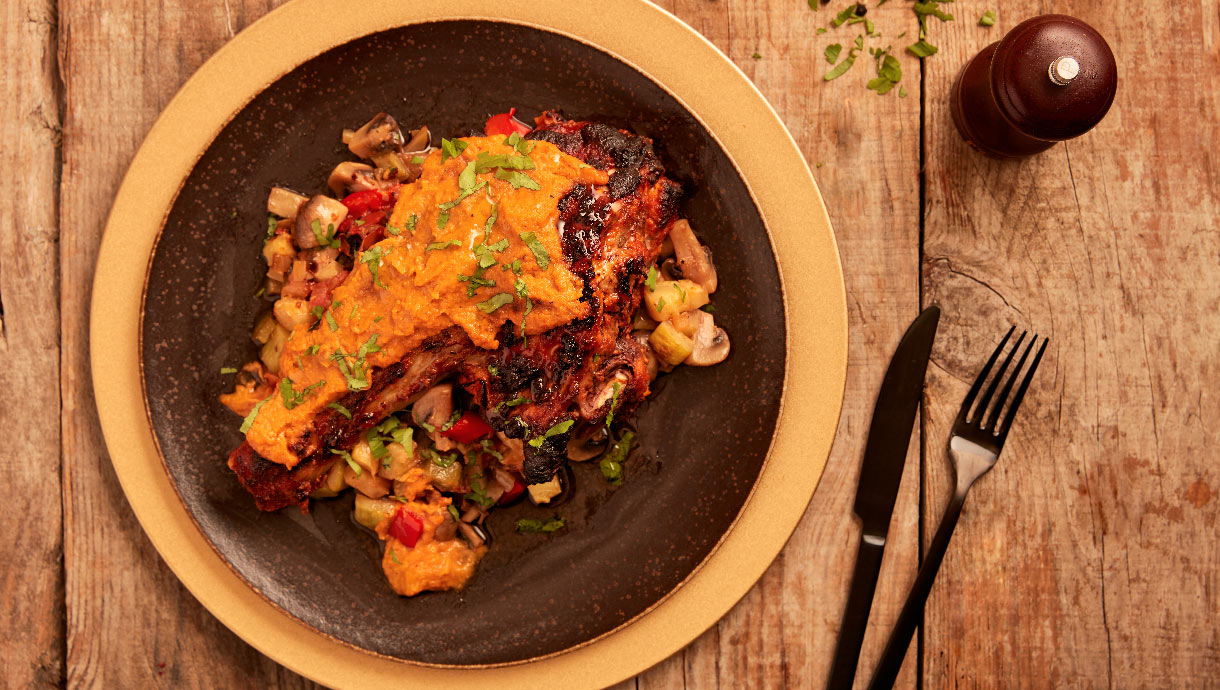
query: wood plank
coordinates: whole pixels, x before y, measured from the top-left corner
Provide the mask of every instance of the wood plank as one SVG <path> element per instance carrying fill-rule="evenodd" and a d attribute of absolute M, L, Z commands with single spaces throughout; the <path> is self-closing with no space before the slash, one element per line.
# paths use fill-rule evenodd
<path fill-rule="evenodd" d="M 0 122 L 0 226 L 0 390 L 0 406 L 4 418 L 3 471 L 10 484 L 5 511 L 13 528 L 0 546 L 0 599 L 8 626 L 0 659 L 0 683 L 10 687 L 52 687 L 62 682 L 64 671 L 62 524 L 60 504 L 60 435 L 56 419 L 60 416 L 57 209 L 59 122 L 55 45 L 56 9 L 51 0 L 19 0 L 7 3 L 0 12 L 4 40 L 0 50 Z"/>
<path fill-rule="evenodd" d="M 943 447 L 964 390 L 1009 323 L 1036 329 L 1053 339 L 999 464 L 972 492 L 926 612 L 924 669 L 928 688 L 1008 682 L 1034 687 L 1204 687 L 1220 678 L 1220 649 L 1216 626 L 1220 547 L 1214 539 L 1220 481 L 1214 458 L 1220 435 L 1212 422 L 1220 413 L 1214 382 L 1220 379 L 1220 269 L 1220 178 L 1220 89 L 1200 77 L 1220 70 L 1216 0 L 1162 6 L 1069 0 L 1064 2 L 999 2 L 999 24 L 989 31 L 975 26 L 976 16 L 931 28 L 940 53 L 927 61 L 927 216 L 923 267 L 925 298 L 947 310 L 930 377 L 925 486 L 929 537 L 950 491 L 951 471 Z M 1080 16 L 1101 31 L 1115 51 L 1120 71 L 1118 98 L 1106 119 L 1091 133 L 1024 162 L 994 162 L 972 153 L 959 138 L 946 111 L 950 83 L 965 60 L 1027 16 L 1053 11 Z"/>
<path fill-rule="evenodd" d="M 66 677 L 71 687 L 303 687 L 311 685 L 258 654 L 209 615 L 177 581 L 147 540 L 131 512 L 109 464 L 94 409 L 88 361 L 88 302 L 94 261 L 105 216 L 122 175 L 148 127 L 181 83 L 237 30 L 267 10 L 269 3 L 112 0 L 103 8 L 78 0 L 61 2 L 60 46 L 66 92 L 62 186 L 63 396 L 65 544 L 68 648 Z"/>
<path fill-rule="evenodd" d="M 639 688 L 821 687 L 825 682 L 844 605 L 859 531 L 851 510 L 865 438 L 877 389 L 892 350 L 918 308 L 918 197 L 919 98 L 898 98 L 897 90 L 882 98 L 863 86 L 876 73 L 866 52 L 847 75 L 825 84 L 820 76 L 830 68 L 822 54 L 829 43 L 850 44 L 863 26 L 837 28 L 818 38 L 816 28 L 828 25 L 832 11 L 812 12 L 803 1 L 749 0 L 710 3 L 693 0 L 673 0 L 662 4 L 712 41 L 744 70 L 778 111 L 808 158 L 829 207 L 846 273 L 851 333 L 846 399 L 835 446 L 813 502 L 788 545 L 760 582 L 728 616 L 681 654 L 640 677 Z M 865 682 L 914 575 L 918 550 L 918 444 L 914 444 L 899 499 L 860 666 Z M 895 34 L 914 25 L 909 8 L 895 3 L 868 11 L 880 31 Z M 918 96 L 918 64 L 903 57 L 906 88 Z M 915 687 L 913 653 L 898 687 Z M 884 37 L 867 44 L 888 44 Z"/>

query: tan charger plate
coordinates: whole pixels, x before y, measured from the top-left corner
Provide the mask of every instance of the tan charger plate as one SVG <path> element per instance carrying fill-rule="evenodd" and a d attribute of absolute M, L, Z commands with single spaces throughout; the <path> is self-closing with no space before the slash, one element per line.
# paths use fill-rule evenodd
<path fill-rule="evenodd" d="M 640 0 L 613 0 L 598 4 L 599 18 L 575 12 L 570 2 L 536 1 L 527 6 L 484 1 L 380 4 L 353 12 L 347 2 L 296 0 L 270 13 L 225 46 L 190 79 L 154 125 L 120 188 L 103 238 L 94 285 L 92 313 L 107 315 L 91 322 L 92 367 L 100 417 L 116 472 L 139 520 L 163 558 L 192 593 L 229 628 L 264 653 L 297 672 L 330 686 L 369 688 L 405 686 L 572 688 L 605 686 L 636 674 L 682 648 L 723 616 L 759 578 L 795 528 L 820 478 L 838 420 L 846 371 L 846 304 L 838 255 L 826 211 L 804 158 L 772 109 L 740 71 L 701 36 L 661 9 Z M 141 379 L 141 334 L 145 284 L 160 231 L 188 175 L 225 126 L 269 85 L 316 56 L 359 37 L 419 23 L 446 20 L 489 20 L 559 33 L 614 57 L 658 83 L 708 131 L 740 173 L 771 238 L 782 284 L 786 366 L 772 445 L 743 510 L 712 552 L 672 593 L 616 628 L 560 653 L 544 654 L 523 663 L 482 668 L 438 668 L 403 661 L 302 623 L 241 575 L 191 516 L 160 454 Z"/>

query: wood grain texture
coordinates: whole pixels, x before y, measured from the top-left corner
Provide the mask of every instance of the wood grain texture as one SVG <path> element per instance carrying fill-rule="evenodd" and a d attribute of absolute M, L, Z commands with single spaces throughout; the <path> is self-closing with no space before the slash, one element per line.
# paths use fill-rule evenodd
<path fill-rule="evenodd" d="M 60 476 L 59 399 L 58 236 L 57 217 L 59 121 L 55 47 L 55 7 L 46 0 L 20 0 L 6 3 L 0 13 L 4 41 L 0 49 L 0 143 L 0 288 L 0 404 L 5 440 L 0 456 L 10 489 L 5 507 L 9 536 L 0 543 L 0 607 L 9 626 L 0 655 L 0 683 L 9 687 L 52 687 L 62 682 L 64 670 L 62 511 L 60 505 Z"/>
<path fill-rule="evenodd" d="M 64 489 L 67 622 L 67 683 L 73 687 L 192 687 L 209 688 L 302 687 L 309 684 L 267 659 L 234 636 L 200 606 L 163 564 L 131 513 L 108 460 L 96 416 L 90 382 L 88 340 L 88 308 L 93 266 L 105 217 L 124 171 L 149 126 L 185 78 L 240 28 L 270 8 L 264 3 L 130 2 L 93 3 L 70 1 L 61 3 L 59 45 L 66 99 L 61 207 L 62 279 Z"/>
<path fill-rule="evenodd" d="M 1220 360 L 1220 171 L 1220 90 L 1197 79 L 1220 69 L 1216 37 L 1220 16 L 1214 0 L 1161 7 L 1075 1 L 1000 5 L 999 22 L 988 35 L 967 21 L 931 27 L 941 53 L 927 63 L 927 210 L 923 264 L 925 299 L 941 303 L 947 314 L 930 373 L 925 494 L 928 537 L 948 496 L 952 474 L 944 455 L 944 443 L 966 386 L 1010 322 L 1049 335 L 1052 341 L 998 466 L 973 490 L 925 614 L 925 687 L 987 686 L 998 682 L 1028 687 L 1208 687 L 1220 678 L 1219 584 L 1220 547 L 1215 538 L 1218 440 Z M 1096 130 L 1025 162 L 997 162 L 977 156 L 960 141 L 948 116 L 946 94 L 960 64 L 1028 15 L 1055 11 L 1081 17 L 1107 37 L 1119 65 L 1119 92 L 1112 110 Z"/>
<path fill-rule="evenodd" d="M 891 352 L 918 309 L 918 217 L 919 98 L 880 97 L 863 86 L 876 73 L 866 52 L 843 78 L 826 84 L 821 76 L 831 68 L 822 55 L 830 42 L 850 43 L 859 31 L 845 27 L 812 41 L 818 27 L 828 26 L 831 11 L 812 12 L 805 3 L 752 0 L 717 2 L 683 0 L 662 4 L 712 41 L 747 73 L 785 122 L 813 168 L 830 212 L 846 272 L 850 329 L 847 391 L 836 443 L 815 497 L 788 545 L 757 585 L 719 624 L 683 653 L 682 664 L 673 659 L 640 677 L 639 688 L 818 688 L 825 683 L 846 598 L 860 528 L 851 511 L 872 406 Z M 890 539 L 860 663 L 865 681 L 884 643 L 884 632 L 896 619 L 904 593 L 915 574 L 918 544 L 918 442 L 914 442 L 889 535 Z M 915 26 L 909 7 L 896 3 L 869 10 L 876 24 L 897 32 Z M 913 652 L 898 687 L 915 687 Z M 909 77 L 917 85 L 918 65 L 911 59 Z M 889 41 L 874 39 L 869 46 Z"/>

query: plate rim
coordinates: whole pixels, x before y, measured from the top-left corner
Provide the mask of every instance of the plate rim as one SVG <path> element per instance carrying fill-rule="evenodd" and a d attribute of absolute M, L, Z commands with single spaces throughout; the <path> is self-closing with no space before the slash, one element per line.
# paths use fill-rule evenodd
<path fill-rule="evenodd" d="M 434 3 L 427 8 L 388 3 L 354 17 L 344 13 L 342 0 L 294 0 L 265 15 L 217 51 L 180 89 L 149 131 L 120 186 L 104 230 L 94 278 L 90 326 L 91 362 L 98 413 L 115 473 L 143 529 L 178 579 L 221 623 L 272 659 L 313 680 L 337 687 L 381 687 L 406 681 L 443 682 L 463 688 L 493 681 L 505 687 L 594 687 L 633 676 L 681 649 L 728 612 L 759 579 L 793 533 L 820 480 L 838 424 L 846 377 L 847 353 L 846 294 L 837 246 L 825 206 L 804 156 L 770 105 L 749 79 L 710 42 L 669 13 L 645 0 L 611 0 L 601 5 L 619 21 L 585 23 L 560 11 L 562 0 L 539 0 L 524 8 L 479 0 Z M 411 24 L 455 19 L 506 21 L 562 34 L 620 59 L 666 90 L 706 127 L 738 169 L 763 218 L 777 262 L 787 323 L 784 388 L 773 438 L 760 475 L 735 521 L 704 561 L 657 604 L 610 633 L 563 652 L 505 667 L 437 667 L 391 658 L 343 642 L 302 623 L 258 592 L 223 559 L 189 514 L 164 466 L 146 410 L 138 352 L 147 263 L 123 259 L 132 255 L 150 258 L 169 208 L 199 157 L 231 118 L 275 80 L 318 54 L 364 35 Z M 807 194 L 778 191 L 808 186 Z"/>

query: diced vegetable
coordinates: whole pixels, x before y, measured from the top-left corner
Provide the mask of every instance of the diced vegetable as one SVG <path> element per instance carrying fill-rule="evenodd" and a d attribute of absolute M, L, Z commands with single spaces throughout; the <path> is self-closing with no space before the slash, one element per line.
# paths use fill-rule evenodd
<path fill-rule="evenodd" d="M 456 491 L 461 484 L 463 465 L 454 459 L 451 463 L 442 459 L 442 464 L 438 464 L 435 460 L 427 461 L 427 471 L 432 482 L 437 488 L 443 491 Z M 440 456 L 445 457 L 452 458 L 452 456 Z"/>
<path fill-rule="evenodd" d="M 273 311 L 276 320 L 282 327 L 291 330 L 300 325 L 311 323 L 313 318 L 308 301 L 300 298 L 283 297 L 274 304 Z"/>
<path fill-rule="evenodd" d="M 276 263 L 275 258 L 278 256 L 288 257 L 288 263 L 290 264 L 292 259 L 295 258 L 296 252 L 290 236 L 286 234 L 277 234 L 265 243 L 262 252 L 265 259 L 269 267 L 273 267 Z"/>
<path fill-rule="evenodd" d="M 267 203 L 267 211 L 278 216 L 290 219 L 295 217 L 298 213 L 300 208 L 308 201 L 307 197 L 301 195 L 280 187 L 273 187 L 270 192 Z"/>
<path fill-rule="evenodd" d="M 375 473 L 377 469 L 377 461 L 373 458 L 369 442 L 362 437 L 351 450 L 352 459 L 366 472 L 371 473 Z"/>
<path fill-rule="evenodd" d="M 560 477 L 556 476 L 549 481 L 541 484 L 531 484 L 527 487 L 530 495 L 533 502 L 538 504 L 547 503 L 562 493 L 562 489 L 559 478 Z"/>
<path fill-rule="evenodd" d="M 266 312 L 257 320 L 252 332 L 252 337 L 254 341 L 260 344 L 265 344 L 269 340 L 276 328 L 277 322 L 272 312 Z"/>
<path fill-rule="evenodd" d="M 644 302 L 650 317 L 659 322 L 664 321 L 677 314 L 696 309 L 708 303 L 709 299 L 706 291 L 698 284 L 690 280 L 683 279 L 674 281 L 658 281 L 654 290 L 644 290 Z"/>
<path fill-rule="evenodd" d="M 345 462 L 343 478 L 346 483 L 354 488 L 359 492 L 370 498 L 382 498 L 389 493 L 391 486 L 391 481 L 371 472 L 361 470 L 358 475 L 352 466 Z"/>
<path fill-rule="evenodd" d="M 353 516 L 357 523 L 369 529 L 375 529 L 379 524 L 395 515 L 400 506 L 397 501 L 390 499 L 373 499 L 357 493 L 355 499 Z"/>
<path fill-rule="evenodd" d="M 441 432 L 446 436 L 460 443 L 468 444 L 493 433 L 493 429 L 479 416 L 472 412 L 466 412 L 447 430 Z"/>
<path fill-rule="evenodd" d="M 522 495 L 526 488 L 525 484 L 519 480 L 514 478 L 514 483 L 512 487 L 504 491 L 498 500 L 498 505 L 506 505 L 512 502 Z"/>
<path fill-rule="evenodd" d="M 346 486 L 343 479 L 343 470 L 346 464 L 343 460 L 337 460 L 331 467 L 323 484 L 310 495 L 314 498 L 327 498 L 337 496 Z"/>
<path fill-rule="evenodd" d="M 389 455 L 382 459 L 378 471 L 380 475 L 388 479 L 398 479 L 404 476 L 408 470 L 417 464 L 415 457 L 402 444 L 391 442 L 385 445 Z"/>
<path fill-rule="evenodd" d="M 670 322 L 666 321 L 660 324 L 650 337 L 649 342 L 661 363 L 671 367 L 680 364 L 690 355 L 694 348 L 694 341 L 677 330 Z"/>
<path fill-rule="evenodd" d="M 423 530 L 423 521 L 404 507 L 400 507 L 391 519 L 389 530 L 389 534 L 409 549 L 415 547 Z"/>
<path fill-rule="evenodd" d="M 260 350 L 260 359 L 268 371 L 277 374 L 279 373 L 279 361 L 285 344 L 290 334 L 289 330 L 276 323 L 273 331 L 266 342 Z"/>
<path fill-rule="evenodd" d="M 527 125 L 514 118 L 517 108 L 511 108 L 508 112 L 496 114 L 489 117 L 485 124 L 485 136 L 501 135 L 508 136 L 515 132 L 520 135 L 524 136 L 530 132 L 531 128 Z"/>

